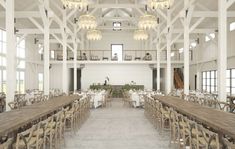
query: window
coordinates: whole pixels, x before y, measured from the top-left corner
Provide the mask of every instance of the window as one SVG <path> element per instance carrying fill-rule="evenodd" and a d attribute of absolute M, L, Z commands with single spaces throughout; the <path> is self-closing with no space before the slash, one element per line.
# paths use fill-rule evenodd
<path fill-rule="evenodd" d="M 116 31 L 120 31 L 121 29 L 121 22 L 113 22 L 113 30 Z"/>
<path fill-rule="evenodd" d="M 25 72 L 23 71 L 17 71 L 16 74 L 16 91 L 20 93 L 24 93 L 25 91 Z"/>
<path fill-rule="evenodd" d="M 26 51 L 25 44 L 25 39 L 23 38 L 17 37 L 17 41 L 16 56 L 17 69 L 16 76 L 16 91 L 23 93 L 25 90 L 25 49 Z M 6 92 L 6 75 L 7 77 L 6 70 L 6 52 L 7 54 L 6 45 L 6 31 L 0 29 L 0 92 Z"/>
<path fill-rule="evenodd" d="M 230 25 L 230 31 L 231 31 L 235 30 L 235 22 L 232 22 Z"/>
<path fill-rule="evenodd" d="M 113 44 L 111 45 L 112 55 L 111 54 L 112 58 L 115 57 L 116 54 L 118 61 L 122 61 L 123 53 L 123 45 L 121 44 Z"/>
<path fill-rule="evenodd" d="M 43 45 L 42 44 L 38 44 L 38 52 L 39 54 L 43 54 Z"/>
<path fill-rule="evenodd" d="M 228 95 L 235 95 L 235 69 L 228 69 L 226 72 L 226 90 Z"/>
<path fill-rule="evenodd" d="M 39 73 L 38 76 L 38 86 L 40 91 L 43 91 L 43 73 Z"/>
<path fill-rule="evenodd" d="M 216 92 L 217 90 L 217 71 L 204 71 L 206 72 L 202 72 L 202 88 L 204 91 L 211 92 Z M 228 95 L 235 95 L 235 69 L 230 69 L 226 70 L 226 91 Z"/>
<path fill-rule="evenodd" d="M 205 41 L 207 42 L 214 39 L 215 37 L 215 33 L 211 33 L 205 36 Z"/>
<path fill-rule="evenodd" d="M 204 71 L 206 72 L 202 72 L 202 87 L 203 91 L 206 91 L 212 93 L 217 91 L 217 71 Z"/>
<path fill-rule="evenodd" d="M 0 92 L 6 92 L 6 70 L 0 70 Z"/>
<path fill-rule="evenodd" d="M 184 52 L 184 48 L 180 48 L 179 51 L 179 53 L 183 53 Z"/>
<path fill-rule="evenodd" d="M 51 59 L 55 59 L 55 52 L 56 51 L 52 50 L 51 49 L 50 54 Z"/>
<path fill-rule="evenodd" d="M 17 44 L 18 42 L 17 49 L 17 57 L 20 58 L 25 58 L 25 40 L 23 39 L 19 39 L 21 38 L 17 37 Z"/>
<path fill-rule="evenodd" d="M 5 31 L 0 29 L 0 53 L 6 54 L 6 32 Z"/>
<path fill-rule="evenodd" d="M 197 44 L 196 42 L 192 42 L 190 45 L 190 49 L 194 48 L 198 45 Z"/>

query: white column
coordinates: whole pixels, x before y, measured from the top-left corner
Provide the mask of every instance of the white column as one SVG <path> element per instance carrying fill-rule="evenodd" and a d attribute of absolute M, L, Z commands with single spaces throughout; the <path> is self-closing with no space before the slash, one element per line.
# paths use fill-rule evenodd
<path fill-rule="evenodd" d="M 50 84 L 49 80 L 50 76 L 49 76 L 50 56 L 49 52 L 50 50 L 50 35 L 49 30 L 50 32 L 49 27 L 50 29 L 49 24 L 49 19 L 47 15 L 47 18 L 44 19 L 44 93 L 45 95 L 49 95 Z M 44 5 L 46 6 L 47 9 L 49 6 L 49 1 L 44 1 Z"/>
<path fill-rule="evenodd" d="M 168 32 L 166 36 L 167 40 L 167 66 L 166 70 L 167 68 L 166 73 L 167 71 L 166 76 L 166 94 L 169 94 L 171 91 L 172 85 L 171 81 L 172 83 L 171 72 L 171 36 L 172 36 L 171 32 L 171 28 L 172 26 L 170 24 L 171 19 L 171 15 L 170 10 L 167 10 L 167 20 Z"/>
<path fill-rule="evenodd" d="M 14 33 L 14 0 L 7 0 L 6 3 L 6 43 L 7 54 L 6 55 L 7 64 L 6 71 L 7 75 L 6 86 L 6 105 L 8 105 L 8 103 L 13 101 L 16 88 L 16 37 Z M 8 111 L 11 109 L 7 106 L 6 109 Z"/>
<path fill-rule="evenodd" d="M 161 39 L 160 38 L 162 37 L 158 37 L 157 48 L 157 90 L 160 91 L 160 59 L 161 61 L 160 56 L 161 50 L 160 52 Z M 158 36 L 159 34 L 159 28 L 158 30 Z"/>
<path fill-rule="evenodd" d="M 189 93 L 189 32 L 190 34 L 189 29 L 189 20 L 188 16 L 186 12 L 186 11 L 185 9 L 184 20 L 184 94 L 188 95 Z M 184 0 L 184 7 L 187 8 L 188 8 L 189 4 L 189 0 Z"/>
<path fill-rule="evenodd" d="M 224 0 L 218 0 L 219 13 L 218 20 L 219 20 L 218 25 L 219 32 L 218 43 L 219 44 L 218 51 L 218 88 L 219 100 L 224 101 L 226 101 L 226 78 L 227 60 L 227 16 L 226 1 Z"/>
<path fill-rule="evenodd" d="M 76 39 L 77 38 L 75 34 L 73 41 L 74 49 L 74 91 L 78 90 L 77 89 L 77 51 L 78 47 L 77 49 L 78 45 Z M 76 30 L 75 28 L 75 32 L 76 34 Z M 76 26 L 75 27 L 76 29 Z"/>
<path fill-rule="evenodd" d="M 62 35 L 63 43 L 63 58 L 62 73 L 62 85 L 63 91 L 64 93 L 68 93 L 68 85 L 67 70 L 67 41 L 66 26 L 67 26 L 66 21 L 67 17 L 66 16 L 66 10 L 64 7 L 63 14 L 63 31 Z"/>

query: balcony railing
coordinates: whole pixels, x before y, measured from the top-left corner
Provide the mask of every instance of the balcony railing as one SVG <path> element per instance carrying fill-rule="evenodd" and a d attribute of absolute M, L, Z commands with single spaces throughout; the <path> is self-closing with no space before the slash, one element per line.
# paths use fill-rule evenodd
<path fill-rule="evenodd" d="M 110 50 L 81 50 L 83 51 L 78 51 L 77 61 L 115 61 L 117 60 L 112 57 L 112 51 Z M 123 50 L 122 54 L 122 61 L 157 61 L 157 51 L 155 50 Z M 179 52 L 178 50 L 172 50 L 171 53 L 171 60 L 174 61 L 183 61 L 184 59 L 184 54 Z M 62 61 L 63 59 L 63 52 L 58 50 L 59 51 L 55 51 L 55 59 L 53 60 Z M 162 50 L 160 53 L 160 60 L 162 61 L 166 61 L 167 59 L 167 52 L 166 50 Z M 74 59 L 74 55 L 72 51 L 67 51 L 67 60 L 72 60 Z M 148 52 L 151 56 L 151 59 L 149 59 L 145 57 Z M 191 50 L 190 51 L 190 59 L 191 61 L 193 57 L 192 54 L 193 54 Z M 84 52 L 86 56 L 83 56 Z"/>

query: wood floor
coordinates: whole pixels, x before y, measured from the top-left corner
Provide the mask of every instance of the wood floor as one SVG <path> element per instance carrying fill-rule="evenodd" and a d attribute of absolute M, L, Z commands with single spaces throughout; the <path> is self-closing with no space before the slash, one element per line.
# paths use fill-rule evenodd
<path fill-rule="evenodd" d="M 66 135 L 66 144 L 65 149 L 169 149 L 169 133 L 165 132 L 164 133 L 160 133 L 151 125 L 149 121 L 145 118 L 143 109 L 136 109 L 125 107 L 124 108 L 121 99 L 114 99 L 112 103 L 112 107 L 105 108 L 101 108 L 92 110 L 90 118 L 86 122 L 81 128 L 78 132 L 76 136 L 69 136 L 69 134 Z"/>

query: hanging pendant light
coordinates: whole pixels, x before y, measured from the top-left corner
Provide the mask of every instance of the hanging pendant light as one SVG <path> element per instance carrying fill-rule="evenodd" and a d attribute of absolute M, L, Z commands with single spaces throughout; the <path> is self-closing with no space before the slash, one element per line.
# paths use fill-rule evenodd
<path fill-rule="evenodd" d="M 150 29 L 156 28 L 157 24 L 158 26 L 158 21 L 157 17 L 153 15 L 147 14 L 147 4 L 145 7 L 145 11 L 146 11 L 145 15 L 141 16 L 139 20 L 138 25 L 139 29 L 145 29 L 143 30 Z"/>
<path fill-rule="evenodd" d="M 88 14 L 88 5 L 87 8 L 87 14 L 82 15 L 79 17 L 78 24 L 81 29 L 94 29 L 98 26 L 97 25 L 96 17 L 92 15 Z"/>
<path fill-rule="evenodd" d="M 171 7 L 173 5 L 174 1 L 175 0 L 148 0 L 148 7 L 154 10 L 159 9 L 167 9 Z"/>
<path fill-rule="evenodd" d="M 88 1 L 86 0 L 61 0 L 64 6 L 70 9 L 77 9 L 82 10 L 86 9 L 86 8 L 88 5 Z"/>
<path fill-rule="evenodd" d="M 148 29 L 151 29 L 156 28 L 156 27 L 158 24 L 157 18 L 153 15 L 148 14 L 144 14 L 146 15 L 141 16 L 139 20 L 138 27 L 141 29 L 146 29 L 144 30 Z"/>
<path fill-rule="evenodd" d="M 102 36 L 101 31 L 97 30 L 90 30 L 88 31 L 87 32 L 87 39 L 90 40 L 101 40 L 102 38 Z"/>
<path fill-rule="evenodd" d="M 147 31 L 143 30 L 137 30 L 135 31 L 133 36 L 135 40 L 147 40 L 148 39 L 148 35 Z"/>
<path fill-rule="evenodd" d="M 79 17 L 78 24 L 81 29 L 95 29 L 97 26 L 97 22 L 95 17 L 89 14 L 84 14 L 86 15 L 82 15 Z"/>

